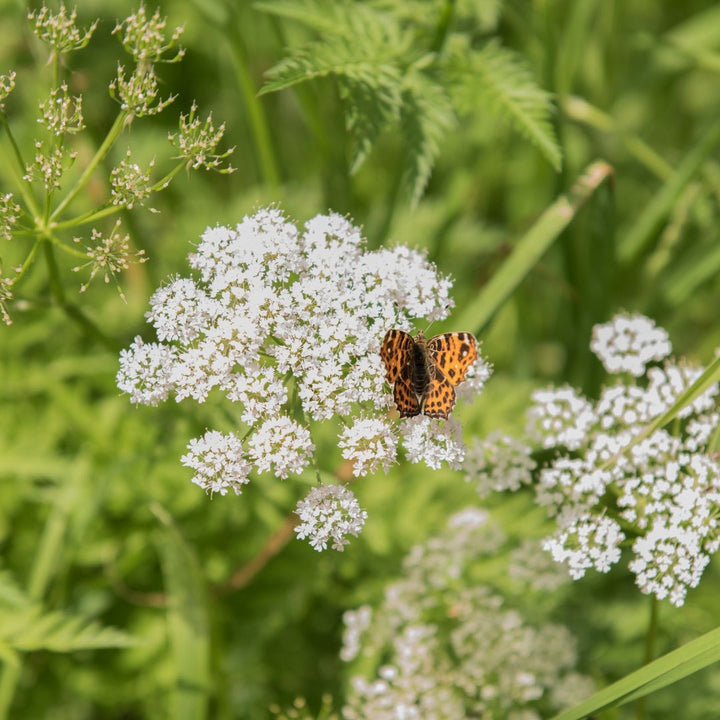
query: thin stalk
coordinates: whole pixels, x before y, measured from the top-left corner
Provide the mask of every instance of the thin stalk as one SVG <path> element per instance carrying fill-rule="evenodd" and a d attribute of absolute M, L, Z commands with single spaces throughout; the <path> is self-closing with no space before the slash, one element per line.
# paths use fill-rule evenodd
<path fill-rule="evenodd" d="M 52 230 L 63 230 L 95 222 L 95 221 L 122 211 L 125 207 L 118 205 L 109 205 L 98 210 L 91 210 L 68 220 L 51 224 Z M 162 178 L 154 183 L 150 188 L 150 192 L 158 192 L 165 189 L 176 175 L 186 164 L 184 160 L 180 162 Z M 59 245 L 64 248 L 67 246 Z M 79 254 L 84 257 L 82 253 Z"/>
<path fill-rule="evenodd" d="M 441 12 L 437 25 L 435 37 L 430 48 L 433 52 L 440 53 L 444 46 L 455 11 L 455 0 L 446 0 Z"/>
<path fill-rule="evenodd" d="M 650 146 L 637 136 L 628 133 L 609 115 L 580 97 L 576 96 L 568 96 L 562 99 L 562 109 L 569 119 L 604 133 L 616 135 L 623 144 L 630 155 L 661 180 L 666 180 L 674 173 L 674 168 L 658 153 Z"/>
<path fill-rule="evenodd" d="M 280 184 L 280 176 L 278 168 L 266 115 L 249 69 L 247 52 L 244 40 L 238 29 L 238 19 L 235 12 L 226 29 L 229 42 L 233 66 L 243 99 L 248 112 L 255 145 L 258 153 L 258 159 L 263 179 L 266 184 L 273 188 L 277 188 Z"/>
<path fill-rule="evenodd" d="M 654 595 L 650 597 L 650 608 L 648 626 L 646 636 L 646 642 L 644 664 L 646 665 L 652 661 L 654 657 L 658 626 L 658 603 L 657 599 Z M 643 720 L 646 716 L 646 697 L 644 696 L 638 699 L 636 706 L 636 720 Z"/>
<path fill-rule="evenodd" d="M 6 149 L 0 145 L 2 149 L 2 153 L 6 160 L 3 164 L 6 169 L 10 172 L 12 178 L 26 205 L 35 217 L 40 217 L 40 209 L 38 205 L 29 182 L 24 179 L 25 167 L 20 151 L 8 124 L 4 113 L 0 113 L 0 123 L 4 129 L 13 151 L 12 156 L 8 156 Z"/>
<path fill-rule="evenodd" d="M 51 242 L 45 242 L 44 246 L 46 262 L 48 269 L 51 291 L 59 307 L 77 324 L 90 336 L 97 340 L 111 352 L 117 352 L 118 348 L 114 342 L 101 331 L 99 327 L 84 314 L 80 308 L 66 300 L 64 289 Z"/>
<path fill-rule="evenodd" d="M 73 187 L 55 209 L 50 216 L 50 220 L 56 219 L 87 183 L 92 175 L 95 171 L 123 130 L 128 117 L 128 113 L 122 110 L 116 118 L 112 126 L 100 147 Z"/>
<path fill-rule="evenodd" d="M 513 251 L 482 290 L 456 319 L 457 326 L 471 328 L 478 332 L 482 330 L 526 276 L 530 273 L 546 251 L 558 238 L 586 202 L 603 183 L 610 181 L 613 173 L 612 167 L 604 161 L 596 161 L 588 166 L 566 194 L 561 195 L 546 210 L 515 246 Z"/>

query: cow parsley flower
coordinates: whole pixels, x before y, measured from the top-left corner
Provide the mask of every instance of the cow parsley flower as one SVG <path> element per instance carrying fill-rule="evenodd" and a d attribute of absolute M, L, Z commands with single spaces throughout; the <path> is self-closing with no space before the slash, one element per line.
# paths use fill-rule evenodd
<path fill-rule="evenodd" d="M 392 400 L 379 352 L 383 337 L 390 327 L 408 328 L 446 317 L 452 305 L 449 279 L 442 276 L 421 252 L 402 246 L 369 251 L 359 229 L 339 214 L 317 215 L 300 228 L 274 207 L 247 216 L 235 227 L 209 227 L 189 257 L 192 275 L 172 278 L 152 295 L 147 316 L 159 341 L 147 344 L 138 338 L 122 355 L 116 384 L 137 403 L 155 404 L 168 398 L 226 404 L 246 458 L 258 472 L 271 472 L 283 480 L 317 463 L 313 434 L 318 426 L 335 422 L 338 446 L 335 458 L 323 450 L 324 467 L 342 457 L 352 462 L 356 477 L 388 469 L 396 462 L 400 445 L 411 462 L 459 467 L 464 456 L 460 423 L 419 417 L 397 423 L 388 413 Z M 476 391 L 489 375 L 488 365 L 476 364 Z"/>
<path fill-rule="evenodd" d="M 601 361 L 608 372 L 612 373 L 627 372 L 636 377 L 642 376 L 649 362 L 661 360 L 668 356 L 672 349 L 667 332 L 662 328 L 657 327 L 653 320 L 642 315 L 618 314 L 608 323 L 594 326 L 590 348 Z"/>
<path fill-rule="evenodd" d="M 475 486 L 479 495 L 483 497 L 494 491 L 515 490 L 532 482 L 532 472 L 537 465 L 531 457 L 532 449 L 521 441 L 496 430 L 485 439 L 476 438 L 468 451 L 462 468 L 467 474 L 466 479 Z"/>
<path fill-rule="evenodd" d="M 392 426 L 386 420 L 379 418 L 360 418 L 351 426 L 344 428 L 340 435 L 339 446 L 342 450 L 342 456 L 353 462 L 353 474 L 357 477 L 376 472 L 381 465 L 386 472 L 396 459 L 398 438 Z"/>
<path fill-rule="evenodd" d="M 305 498 L 297 504 L 296 513 L 302 522 L 294 528 L 298 539 L 309 539 L 310 544 L 316 551 L 323 551 L 330 544 L 334 550 L 342 551 L 349 542 L 347 535 L 358 536 L 367 518 L 367 512 L 361 509 L 358 500 L 348 488 L 337 485 L 321 485 L 312 489 Z"/>
<path fill-rule="evenodd" d="M 451 469 L 460 469 L 465 458 L 466 448 L 462 439 L 462 428 L 459 422 L 452 418 L 442 421 L 422 415 L 419 415 L 406 420 L 401 429 L 403 435 L 402 442 L 407 459 L 411 462 L 416 463 L 422 461 L 431 468 L 438 469 L 446 462 Z"/>
<path fill-rule="evenodd" d="M 622 316 L 594 329 L 592 347 L 609 370 L 629 373 L 634 379 L 605 388 L 595 403 L 568 388 L 536 392 L 530 414 L 530 431 L 542 447 L 555 449 L 557 456 L 538 472 L 534 486 L 538 500 L 557 521 L 557 531 L 543 543 L 554 559 L 566 565 L 573 578 L 581 578 L 589 568 L 605 573 L 621 560 L 620 544 L 629 546 L 629 566 L 641 591 L 682 606 L 689 588 L 696 587 L 710 558 L 720 545 L 720 463 L 711 445 L 720 417 L 715 410 L 719 386 L 711 386 L 678 413 L 672 427 L 658 429 L 626 449 L 654 419 L 664 414 L 704 371 L 681 360 L 666 359 L 662 366 L 647 364 L 663 360 L 671 348 L 666 332 L 647 318 Z"/>
<path fill-rule="evenodd" d="M 300 474 L 310 462 L 315 449 L 308 429 L 294 420 L 283 415 L 265 420 L 253 433 L 248 442 L 249 453 L 259 472 L 263 472 L 272 470 L 277 477 L 285 479 L 291 474 Z"/>
<path fill-rule="evenodd" d="M 442 533 L 413 548 L 403 563 L 401 578 L 386 588 L 385 596 L 376 606 L 366 605 L 344 614 L 345 628 L 341 658 L 351 662 L 357 658 L 342 716 L 350 720 L 396 720 L 400 718 L 451 720 L 468 717 L 499 718 L 545 718 L 561 707 L 572 704 L 592 691 L 592 682 L 573 670 L 576 660 L 575 642 L 567 629 L 557 624 L 538 624 L 537 607 L 532 605 L 534 624 L 525 619 L 521 595 L 515 608 L 488 586 L 475 583 L 472 568 L 498 552 L 505 538 L 484 511 L 472 507 L 453 516 Z M 559 694 L 552 692 L 557 686 L 563 689 Z"/>
<path fill-rule="evenodd" d="M 192 480 L 195 484 L 212 493 L 217 492 L 224 496 L 231 488 L 238 496 L 242 491 L 242 486 L 250 481 L 248 477 L 251 465 L 245 458 L 242 443 L 233 433 L 223 434 L 217 431 L 208 431 L 200 438 L 192 439 L 188 445 L 188 453 L 181 458 L 182 464 L 191 468 L 196 472 Z"/>

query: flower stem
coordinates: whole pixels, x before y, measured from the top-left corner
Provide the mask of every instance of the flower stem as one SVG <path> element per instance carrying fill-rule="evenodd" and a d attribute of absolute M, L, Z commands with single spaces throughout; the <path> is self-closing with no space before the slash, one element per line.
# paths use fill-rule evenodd
<path fill-rule="evenodd" d="M 455 0 L 446 0 L 441 12 L 439 20 L 437 25 L 436 32 L 431 48 L 435 52 L 441 52 L 446 40 L 451 22 L 454 14 L 455 6 Z"/>
<path fill-rule="evenodd" d="M 2 146 L 2 153 L 6 160 L 3 163 L 3 167 L 9 171 L 15 184 L 23 199 L 27 207 L 37 219 L 40 214 L 40 210 L 32 191 L 31 185 L 22 177 L 25 171 L 25 167 L 21 154 L 14 137 L 11 131 L 4 113 L 0 113 L 0 124 L 4 129 L 12 149 L 12 156 L 8 156 L 6 149 Z"/>
<path fill-rule="evenodd" d="M 121 133 L 125 125 L 128 115 L 127 111 L 121 111 L 118 115 L 100 147 L 73 187 L 55 209 L 50 216 L 50 221 L 59 216 L 62 212 L 86 184 Z"/>
<path fill-rule="evenodd" d="M 239 20 L 235 11 L 229 19 L 226 30 L 236 77 L 249 115 L 250 123 L 258 153 L 258 159 L 264 182 L 273 188 L 277 188 L 281 182 L 266 116 L 250 72 L 245 42 L 238 28 Z M 227 7 L 234 8 L 233 3 Z"/>
<path fill-rule="evenodd" d="M 658 603 L 657 599 L 654 595 L 650 597 L 650 610 L 646 638 L 646 642 L 644 663 L 646 665 L 652 661 L 655 655 L 655 648 L 658 626 Z M 644 696 L 638 700 L 636 707 L 636 720 L 643 720 L 646 716 L 646 697 Z"/>
<path fill-rule="evenodd" d="M 45 242 L 44 246 L 46 262 L 48 269 L 51 290 L 56 302 L 66 315 L 82 328 L 89 336 L 93 337 L 114 354 L 119 351 L 116 343 L 102 332 L 98 326 L 85 315 L 79 307 L 67 301 L 54 253 L 53 246 L 50 242 Z"/>

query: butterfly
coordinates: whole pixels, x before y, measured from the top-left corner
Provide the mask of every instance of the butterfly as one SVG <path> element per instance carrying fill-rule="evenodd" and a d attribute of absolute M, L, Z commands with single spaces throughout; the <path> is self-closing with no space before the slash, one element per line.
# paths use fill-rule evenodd
<path fill-rule="evenodd" d="M 392 385 L 395 404 L 401 417 L 411 417 L 423 413 L 430 417 L 448 419 L 456 400 L 455 387 L 464 380 L 469 367 L 477 358 L 476 338 L 469 332 L 444 333 L 427 340 L 421 331 L 414 337 L 400 329 L 391 329 L 385 335 L 380 353 L 385 366 L 387 382 Z"/>

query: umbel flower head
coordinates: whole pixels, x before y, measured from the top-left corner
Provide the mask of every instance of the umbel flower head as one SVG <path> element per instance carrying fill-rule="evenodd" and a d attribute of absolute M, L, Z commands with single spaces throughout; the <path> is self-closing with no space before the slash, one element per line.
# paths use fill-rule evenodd
<path fill-rule="evenodd" d="M 433 421 L 435 440 L 429 439 L 430 417 L 416 418 L 399 433 L 387 413 L 392 404 L 379 351 L 385 332 L 392 327 L 411 329 L 419 317 L 425 322 L 445 318 L 452 306 L 449 281 L 419 252 L 403 246 L 367 251 L 359 230 L 340 214 L 317 215 L 301 231 L 277 209 L 269 207 L 243 219 L 236 227 L 209 227 L 189 260 L 196 276 L 173 279 L 154 293 L 147 316 L 157 332 L 158 343 L 139 339 L 121 353 L 117 384 L 136 403 L 154 405 L 172 397 L 200 402 L 220 398 L 233 404 L 238 427 L 232 428 L 237 442 L 212 435 L 190 450 L 186 463 L 199 473 L 194 481 L 211 491 L 238 490 L 248 481 L 242 457 L 258 472 L 270 472 L 281 478 L 301 474 L 315 462 L 311 426 L 342 417 L 337 446 L 357 477 L 394 464 L 401 436 L 405 439 L 407 456 L 414 461 L 423 460 L 435 468 L 443 461 L 457 466 L 464 452 L 458 423 Z M 216 461 L 231 447 L 227 482 Z M 479 360 L 476 376 L 485 380 L 488 368 Z M 212 439 L 212 467 L 206 469 L 207 445 Z"/>
<path fill-rule="evenodd" d="M 689 588 L 696 587 L 712 554 L 720 547 L 720 468 L 713 444 L 720 416 L 716 410 L 717 384 L 711 386 L 680 412 L 672 425 L 656 430 L 626 450 L 650 422 L 664 414 L 704 370 L 681 360 L 664 359 L 671 351 L 667 333 L 646 317 L 622 315 L 595 329 L 591 346 L 606 367 L 625 374 L 625 381 L 604 388 L 597 401 L 591 401 L 568 387 L 537 391 L 529 415 L 529 433 L 542 447 L 555 449 L 555 459 L 540 470 L 535 486 L 538 500 L 557 520 L 557 531 L 544 542 L 554 559 L 565 564 L 574 578 L 581 578 L 588 569 L 606 572 L 621 559 L 621 549 L 628 548 L 629 566 L 641 591 L 682 606 Z M 518 479 L 515 486 L 528 481 L 529 467 L 524 480 Z"/>
<path fill-rule="evenodd" d="M 573 670 L 576 658 L 573 638 L 564 626 L 527 621 L 522 607 L 509 607 L 490 585 L 479 585 L 472 580 L 473 566 L 490 555 L 496 556 L 504 542 L 503 534 L 481 509 L 469 508 L 454 515 L 442 533 L 413 548 L 403 562 L 402 578 L 386 587 L 384 599 L 374 608 L 367 604 L 344 614 L 344 635 L 340 658 L 349 662 L 359 658 L 342 715 L 346 720 L 394 720 L 398 718 L 448 720 L 471 717 L 538 720 L 592 692 L 592 682 Z M 527 588 L 523 582 L 522 597 L 527 597 Z"/>

